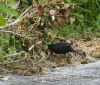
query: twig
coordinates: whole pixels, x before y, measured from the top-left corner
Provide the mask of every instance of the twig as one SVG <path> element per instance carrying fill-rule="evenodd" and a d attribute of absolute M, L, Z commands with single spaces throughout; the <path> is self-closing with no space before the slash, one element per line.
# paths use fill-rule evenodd
<path fill-rule="evenodd" d="M 0 29 L 12 26 L 18 23 L 24 18 L 27 16 L 29 15 L 27 14 L 29 14 L 31 9 L 36 6 L 38 5 L 36 4 L 35 4 L 31 6 L 22 13 L 19 17 L 20 18 L 18 18 L 13 22 L 9 24 L 4 25 L 6 26 L 1 26 Z M 42 5 L 45 5 L 43 6 L 48 5 L 55 5 L 50 3 L 46 3 Z M 54 3 L 57 5 L 61 5 L 63 3 Z M 72 3 L 71 5 L 73 5 Z"/>
<path fill-rule="evenodd" d="M 4 25 L 6 26 L 1 26 L 0 29 L 12 26 L 18 23 L 24 18 L 28 15 L 28 13 L 33 6 L 31 6 L 23 12 L 19 17 L 20 18 L 18 18 L 13 22 L 9 24 Z"/>
<path fill-rule="evenodd" d="M 0 67 L 1 70 L 9 73 L 12 73 L 14 71 L 10 71 L 4 68 Z"/>
<path fill-rule="evenodd" d="M 35 46 L 36 45 L 41 44 L 43 42 L 41 41 L 37 42 L 34 46 L 34 44 L 30 47 L 29 47 L 28 51 L 31 51 Z"/>
<path fill-rule="evenodd" d="M 41 54 L 42 58 L 40 59 L 38 63 L 42 61 L 45 57 L 44 55 L 45 55 L 42 51 Z"/>
<path fill-rule="evenodd" d="M 33 46 L 29 47 L 28 51 L 31 51 L 35 46 L 36 45 L 31 45 Z"/>
<path fill-rule="evenodd" d="M 23 61 L 27 58 L 26 57 L 20 60 L 13 61 L 9 62 L 4 62 L 0 63 L 0 65 L 7 64 L 15 63 Z"/>
<path fill-rule="evenodd" d="M 20 34 L 12 31 L 0 30 L 0 32 L 9 33 L 20 36 L 23 36 Z"/>
<path fill-rule="evenodd" d="M 16 35 L 20 37 L 23 37 L 27 39 L 31 39 L 31 37 L 28 37 L 24 35 L 17 33 L 12 31 L 0 30 L 0 32 L 6 33 L 10 33 Z"/>
<path fill-rule="evenodd" d="M 20 0 L 18 0 L 18 3 L 16 9 L 18 8 L 20 4 Z"/>
<path fill-rule="evenodd" d="M 45 57 L 44 53 L 42 51 L 41 54 L 41 59 L 33 64 L 36 65 L 40 63 Z"/>
<path fill-rule="evenodd" d="M 34 67 L 33 59 L 32 61 L 31 57 L 27 54 L 29 53 L 25 53 L 25 58 L 31 62 Z M 26 62 L 26 64 L 27 64 L 27 63 Z"/>
<path fill-rule="evenodd" d="M 3 57 L 8 57 L 21 55 L 21 54 L 25 53 L 25 51 L 21 51 L 21 52 L 9 55 Z"/>

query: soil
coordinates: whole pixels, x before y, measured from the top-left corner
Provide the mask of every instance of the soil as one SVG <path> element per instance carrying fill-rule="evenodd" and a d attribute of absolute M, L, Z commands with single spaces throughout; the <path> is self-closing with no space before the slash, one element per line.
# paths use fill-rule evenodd
<path fill-rule="evenodd" d="M 24 76 L 28 75 L 39 74 L 46 74 L 48 73 L 50 69 L 58 67 L 73 66 L 73 65 L 76 66 L 82 64 L 88 64 L 92 62 L 94 62 L 98 60 L 99 60 L 100 56 L 100 38 L 96 39 L 98 38 L 94 38 L 89 40 L 84 39 L 80 40 L 75 40 L 73 41 L 74 45 L 73 43 L 73 48 L 79 51 L 81 55 L 82 56 L 72 53 L 70 53 L 65 55 L 61 55 L 55 54 L 51 55 L 43 54 L 42 58 L 38 60 L 34 61 L 33 62 L 31 58 L 31 60 L 29 59 L 19 62 L 7 64 L 2 66 L 4 67 L 1 70 L 1 74 L 9 74 L 7 73 L 13 74 L 24 75 Z"/>

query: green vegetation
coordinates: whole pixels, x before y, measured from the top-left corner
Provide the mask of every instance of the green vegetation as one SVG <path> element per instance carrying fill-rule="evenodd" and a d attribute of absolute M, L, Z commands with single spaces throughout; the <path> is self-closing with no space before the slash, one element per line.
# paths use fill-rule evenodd
<path fill-rule="evenodd" d="M 58 36 L 62 37 L 66 39 L 71 38 L 79 39 L 81 38 L 96 37 L 100 37 L 100 1 L 98 0 L 64 0 L 65 4 L 68 3 L 72 5 L 73 7 L 73 9 L 71 11 L 71 16 L 74 16 L 76 21 L 71 24 L 69 23 L 62 26 L 56 26 L 50 24 L 48 25 L 48 17 L 46 21 L 45 20 L 46 27 L 42 29 L 42 33 L 46 35 L 48 34 L 46 33 L 50 30 L 51 33 L 56 34 L 56 36 Z M 22 21 L 20 26 L 19 25 L 19 29 L 21 26 L 21 28 L 25 30 L 20 32 L 25 35 L 20 37 L 19 37 L 15 34 L 7 32 L 4 32 L 0 31 L 0 62 L 3 62 L 5 60 L 5 56 L 17 53 L 29 48 L 31 46 L 35 43 L 36 44 L 38 40 L 33 39 L 30 43 L 30 40 L 28 43 L 25 37 L 29 34 L 30 36 L 31 32 L 27 32 L 27 28 L 28 29 L 31 27 L 32 27 L 28 20 L 28 23 L 26 18 L 26 21 L 23 21 Z M 1 1 L 0 4 L 0 26 L 4 26 L 9 23 L 13 22 L 15 20 L 20 16 L 23 11 L 24 10 L 28 8 L 32 3 L 34 4 L 38 3 L 39 4 L 45 3 L 49 3 L 49 0 L 25 0 L 20 0 L 26 2 L 20 4 L 24 4 L 26 5 L 20 6 L 22 7 L 17 8 L 19 0 L 8 0 L 4 2 Z M 50 43 L 56 40 L 56 38 L 50 39 L 49 38 L 48 36 L 44 36 L 43 43 L 44 47 L 45 46 Z M 8 30 L 11 28 L 9 27 L 7 28 L 0 28 L 0 30 Z M 34 57 L 34 52 L 26 52 L 30 54 L 31 54 L 32 57 Z M 36 47 L 39 49 L 45 50 L 46 49 L 40 46 L 41 48 Z M 50 4 L 46 4 L 49 5 L 48 8 L 51 8 L 54 6 L 51 7 Z M 16 32 L 15 28 L 17 27 L 15 26 L 14 30 L 9 30 Z M 39 19 L 39 18 L 34 17 L 36 18 L 35 21 Z M 24 23 L 25 22 L 25 27 L 22 23 L 22 22 Z M 39 53 L 42 50 L 38 50 Z M 28 26 L 26 26 L 30 24 L 30 27 Z M 37 24 L 36 26 L 33 27 L 37 27 Z M 16 64 L 15 67 L 17 68 Z M 42 9 L 41 7 L 40 11 Z M 51 25 L 51 28 L 49 26 Z M 41 40 L 40 38 L 39 42 Z M 23 28 L 26 27 L 25 29 Z M 33 30 L 32 28 L 31 30 Z M 52 36 L 54 36 L 53 34 Z M 36 58 L 32 58 L 34 59 Z M 40 31 L 41 33 L 41 30 Z"/>
<path fill-rule="evenodd" d="M 69 38 L 84 38 L 92 36 L 100 37 L 100 1 L 98 0 L 83 0 L 85 1 L 79 0 L 65 0 L 65 3 L 73 4 L 74 6 L 74 10 L 72 10 L 72 15 L 74 15 L 76 19 L 75 23 L 71 25 L 66 25 L 62 27 L 54 27 L 52 30 L 52 32 L 57 34 L 58 35 L 62 37 Z M 10 40 L 10 39 L 12 36 L 6 33 L 2 33 L 0 37 L 0 44 L 1 46 L 0 53 L 1 51 L 0 55 L 3 55 L 11 53 L 16 52 L 16 50 L 20 50 L 22 48 L 19 46 L 18 48 L 18 45 L 22 45 L 19 43 L 21 43 L 20 40 L 16 40 L 16 38 L 12 38 L 13 44 Z M 2 26 L 8 23 L 7 19 L 5 19 L 6 17 L 9 18 L 11 16 L 15 16 L 17 18 L 19 13 L 14 9 L 9 6 L 9 4 L 11 4 L 15 5 L 15 3 L 17 3 L 17 2 L 13 0 L 13 3 L 12 0 L 11 1 L 10 3 L 10 0 L 8 4 L 0 4 L 0 26 Z M 32 0 L 27 0 L 29 5 L 32 3 Z M 10 46 L 10 43 L 12 43 L 12 46 Z M 36 2 L 37 4 L 37 1 Z"/>

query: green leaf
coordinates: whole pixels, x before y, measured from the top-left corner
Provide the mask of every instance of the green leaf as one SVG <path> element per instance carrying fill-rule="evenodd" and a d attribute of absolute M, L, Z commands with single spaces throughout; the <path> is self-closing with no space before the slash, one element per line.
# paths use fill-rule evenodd
<path fill-rule="evenodd" d="M 64 0 L 65 3 L 71 3 L 73 1 L 69 0 Z"/>
<path fill-rule="evenodd" d="M 15 0 L 6 0 L 6 1 L 12 3 L 10 2 L 15 2 Z"/>
<path fill-rule="evenodd" d="M 0 16 L 0 26 L 1 26 L 5 25 L 6 21 L 3 16 Z"/>
<path fill-rule="evenodd" d="M 16 9 L 18 4 L 17 2 L 13 2 L 6 4 L 13 9 Z"/>
<path fill-rule="evenodd" d="M 89 1 L 87 0 L 78 0 L 83 3 L 87 3 Z"/>
<path fill-rule="evenodd" d="M 90 0 L 71 0 L 75 3 L 83 3 L 81 4 L 86 3 L 89 1 L 92 1 Z M 69 1 L 70 0 L 68 0 L 68 1 Z"/>
<path fill-rule="evenodd" d="M 13 15 L 14 16 L 18 17 L 19 13 L 18 15 L 18 12 L 5 5 L 1 4 L 0 5 L 0 11 L 9 16 Z"/>
<path fill-rule="evenodd" d="M 12 46 L 13 47 L 9 47 L 8 50 L 9 54 L 13 54 L 16 53 L 16 48 Z"/>
<path fill-rule="evenodd" d="M 16 9 L 19 3 L 17 2 L 19 1 L 13 0 L 7 0 L 8 4 L 7 2 L 7 6 L 11 7 L 12 9 Z"/>

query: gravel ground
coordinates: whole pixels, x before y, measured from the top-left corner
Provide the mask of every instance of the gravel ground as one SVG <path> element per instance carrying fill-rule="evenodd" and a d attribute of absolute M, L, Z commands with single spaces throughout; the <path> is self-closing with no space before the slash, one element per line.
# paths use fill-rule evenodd
<path fill-rule="evenodd" d="M 7 79 L 3 80 L 0 80 L 0 85 L 100 85 L 100 61 L 96 61 L 98 62 L 87 64 L 76 66 L 71 67 L 55 68 L 50 70 L 50 71 L 51 72 L 46 75 L 40 75 L 26 76 L 8 75 L 8 79 L 6 80 Z M 6 75 L 5 78 L 7 77 Z"/>

